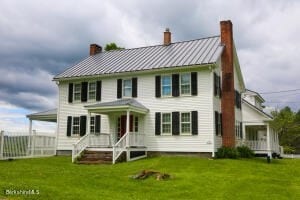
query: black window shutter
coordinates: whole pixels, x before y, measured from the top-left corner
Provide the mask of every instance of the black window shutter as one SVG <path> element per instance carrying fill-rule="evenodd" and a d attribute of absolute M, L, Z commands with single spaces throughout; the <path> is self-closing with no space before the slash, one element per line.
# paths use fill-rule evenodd
<path fill-rule="evenodd" d="M 101 101 L 101 96 L 102 86 L 102 82 L 101 81 L 97 81 L 96 84 L 96 101 Z"/>
<path fill-rule="evenodd" d="M 214 86 L 214 95 L 217 96 L 218 92 L 217 85 L 218 87 L 217 80 L 218 78 L 216 73 L 214 73 L 214 84 L 213 82 Z"/>
<path fill-rule="evenodd" d="M 240 137 L 242 140 L 243 136 L 243 126 L 241 121 L 240 123 Z"/>
<path fill-rule="evenodd" d="M 237 100 L 238 102 L 237 92 L 235 89 L 235 106 L 238 107 L 238 103 Z"/>
<path fill-rule="evenodd" d="M 221 137 L 223 134 L 223 124 L 222 113 L 220 113 L 220 117 L 221 129 Z"/>
<path fill-rule="evenodd" d="M 215 134 L 218 135 L 219 131 L 218 122 L 219 124 L 219 114 L 216 110 L 215 112 Z"/>
<path fill-rule="evenodd" d="M 197 84 L 197 72 L 192 72 L 191 75 L 191 94 L 194 96 L 196 96 L 198 91 Z"/>
<path fill-rule="evenodd" d="M 118 99 L 122 98 L 122 79 L 118 79 L 117 82 L 117 97 Z"/>
<path fill-rule="evenodd" d="M 68 102 L 71 103 L 72 103 L 73 99 L 73 83 L 69 83 L 68 97 Z"/>
<path fill-rule="evenodd" d="M 161 113 L 160 112 L 156 112 L 155 115 L 155 135 L 161 135 Z"/>
<path fill-rule="evenodd" d="M 80 116 L 80 136 L 84 136 L 86 133 L 86 123 L 87 117 L 85 116 Z"/>
<path fill-rule="evenodd" d="M 73 117 L 69 116 L 67 118 L 67 136 L 71 136 L 72 122 L 72 118 Z"/>
<path fill-rule="evenodd" d="M 191 116 L 192 120 L 192 135 L 198 135 L 198 112 L 196 111 L 192 111 L 191 113 L 192 117 Z"/>
<path fill-rule="evenodd" d="M 180 113 L 178 112 L 172 112 L 172 135 L 179 135 L 180 131 L 179 128 L 180 127 L 179 124 L 180 122 L 179 117 Z"/>
<path fill-rule="evenodd" d="M 137 78 L 132 78 L 132 97 L 137 97 L 137 86 L 138 88 L 137 83 Z"/>
<path fill-rule="evenodd" d="M 179 74 L 173 74 L 172 77 L 172 96 L 177 97 L 179 96 Z"/>
<path fill-rule="evenodd" d="M 155 88 L 156 90 L 155 91 L 156 95 L 154 96 L 159 97 L 161 97 L 161 76 L 156 76 L 155 79 Z"/>
<path fill-rule="evenodd" d="M 221 79 L 219 75 L 218 77 L 218 89 L 220 99 L 222 95 L 221 84 Z"/>
<path fill-rule="evenodd" d="M 87 94 L 88 86 L 88 82 L 82 82 L 81 85 L 81 102 L 86 102 L 87 100 Z"/>
<path fill-rule="evenodd" d="M 101 115 L 96 115 L 95 118 L 95 131 L 96 133 L 100 133 L 101 127 Z"/>

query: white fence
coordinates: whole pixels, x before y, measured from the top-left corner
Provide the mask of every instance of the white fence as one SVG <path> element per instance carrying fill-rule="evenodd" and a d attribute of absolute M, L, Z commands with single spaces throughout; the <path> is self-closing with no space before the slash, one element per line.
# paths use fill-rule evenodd
<path fill-rule="evenodd" d="M 25 158 L 38 157 L 51 156 L 56 154 L 56 138 L 54 133 L 42 133 L 34 131 L 33 130 L 32 134 L 21 132 L 12 132 L 0 131 L 0 160 L 10 159 Z"/>

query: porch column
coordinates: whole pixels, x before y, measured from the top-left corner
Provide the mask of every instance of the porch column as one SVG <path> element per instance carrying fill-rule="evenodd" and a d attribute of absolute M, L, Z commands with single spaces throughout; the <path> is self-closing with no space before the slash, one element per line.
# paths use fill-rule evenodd
<path fill-rule="evenodd" d="M 245 123 L 242 123 L 242 142 L 245 146 L 246 138 L 246 128 Z"/>
<path fill-rule="evenodd" d="M 270 139 L 271 141 L 270 134 L 270 128 L 268 123 L 267 126 L 267 147 L 268 157 L 269 155 L 271 159 L 271 153 L 272 155 L 271 150 L 271 143 Z"/>
<path fill-rule="evenodd" d="M 29 135 L 32 135 L 32 119 L 30 119 L 29 122 Z"/>
<path fill-rule="evenodd" d="M 128 133 L 126 140 L 126 146 L 129 147 L 129 141 L 130 137 L 129 139 L 130 135 L 129 133 L 130 129 L 130 126 L 129 128 L 130 124 L 130 110 L 127 110 L 126 125 L 126 135 Z"/>
<path fill-rule="evenodd" d="M 29 137 L 28 145 L 28 149 L 30 149 L 30 155 L 33 155 L 33 139 L 32 124 L 32 119 L 29 119 L 29 135 L 28 139 Z"/>
<path fill-rule="evenodd" d="M 87 119 L 87 123 L 86 132 L 88 134 L 90 134 L 90 122 L 91 116 L 91 112 L 88 111 Z"/>

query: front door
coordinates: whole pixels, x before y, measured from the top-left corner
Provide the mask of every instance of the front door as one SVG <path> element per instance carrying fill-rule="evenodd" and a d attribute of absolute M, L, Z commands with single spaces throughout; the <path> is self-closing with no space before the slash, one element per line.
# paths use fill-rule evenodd
<path fill-rule="evenodd" d="M 126 115 L 122 115 L 122 116 L 118 118 L 118 141 L 126 132 L 126 123 L 127 117 Z M 133 115 L 130 115 L 130 131 L 133 131 Z"/>

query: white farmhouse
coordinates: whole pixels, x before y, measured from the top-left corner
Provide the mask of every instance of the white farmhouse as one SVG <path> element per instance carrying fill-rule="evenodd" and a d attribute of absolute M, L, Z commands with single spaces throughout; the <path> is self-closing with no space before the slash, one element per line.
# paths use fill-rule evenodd
<path fill-rule="evenodd" d="M 103 52 L 101 46 L 94 44 L 90 45 L 90 56 L 54 77 L 59 89 L 59 104 L 57 110 L 27 115 L 32 120 L 57 121 L 57 154 L 67 153 L 72 151 L 73 161 L 81 154 L 82 162 L 115 162 L 119 159 L 133 160 L 151 154 L 159 153 L 204 154 L 212 157 L 220 146 L 232 147 L 243 144 L 249 145 L 257 153 L 262 153 L 266 154 L 279 153 L 278 138 L 267 123 L 272 118 L 264 113 L 261 106 L 263 99 L 259 94 L 245 89 L 244 83 L 233 39 L 232 26 L 231 21 L 220 21 L 220 35 L 187 41 L 171 42 L 171 32 L 167 29 L 164 33 L 163 44 L 159 45 L 128 49 L 115 50 Z M 243 101 L 240 94 L 244 96 Z"/>

